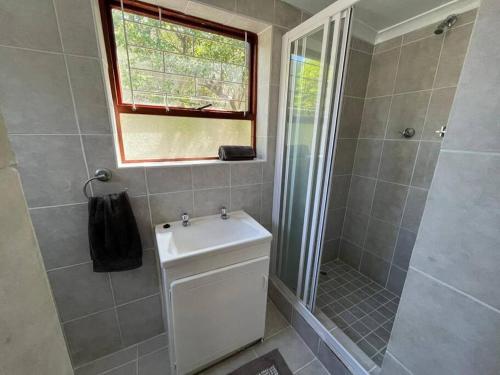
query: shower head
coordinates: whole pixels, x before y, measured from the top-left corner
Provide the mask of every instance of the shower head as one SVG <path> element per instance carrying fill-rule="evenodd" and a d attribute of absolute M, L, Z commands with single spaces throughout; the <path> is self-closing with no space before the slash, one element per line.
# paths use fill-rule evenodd
<path fill-rule="evenodd" d="M 445 30 L 445 29 L 449 29 L 451 27 L 456 23 L 458 18 L 457 17 L 456 15 L 450 15 L 443 21 L 438 25 L 434 32 L 434 34 L 438 35 L 442 34 Z"/>

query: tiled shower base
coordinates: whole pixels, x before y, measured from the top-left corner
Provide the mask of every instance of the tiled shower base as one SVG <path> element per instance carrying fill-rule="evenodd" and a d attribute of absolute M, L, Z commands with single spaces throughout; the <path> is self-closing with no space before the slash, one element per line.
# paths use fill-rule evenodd
<path fill-rule="evenodd" d="M 317 313 L 321 312 L 328 318 L 348 336 L 378 365 L 382 364 L 383 359 L 398 306 L 399 300 L 397 296 L 347 264 L 338 259 L 322 265 L 320 274 L 316 304 Z"/>

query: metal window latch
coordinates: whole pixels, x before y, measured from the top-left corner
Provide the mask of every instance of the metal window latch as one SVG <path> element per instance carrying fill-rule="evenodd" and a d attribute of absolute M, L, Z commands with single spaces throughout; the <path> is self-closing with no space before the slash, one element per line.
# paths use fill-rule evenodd
<path fill-rule="evenodd" d="M 441 128 L 435 131 L 436 134 L 440 134 L 439 135 L 442 139 L 445 135 L 447 130 L 446 131 L 446 126 L 441 126 Z"/>

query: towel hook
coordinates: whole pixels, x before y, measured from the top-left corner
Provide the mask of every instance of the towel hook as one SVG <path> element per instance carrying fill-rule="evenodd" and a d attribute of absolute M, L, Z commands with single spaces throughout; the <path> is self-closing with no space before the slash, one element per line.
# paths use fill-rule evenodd
<path fill-rule="evenodd" d="M 110 180 L 112 176 L 112 171 L 106 168 L 100 168 L 95 171 L 94 176 L 86 181 L 83 187 L 83 193 L 87 199 L 91 199 L 87 193 L 87 187 L 90 182 L 96 180 L 104 182 L 106 182 Z"/>

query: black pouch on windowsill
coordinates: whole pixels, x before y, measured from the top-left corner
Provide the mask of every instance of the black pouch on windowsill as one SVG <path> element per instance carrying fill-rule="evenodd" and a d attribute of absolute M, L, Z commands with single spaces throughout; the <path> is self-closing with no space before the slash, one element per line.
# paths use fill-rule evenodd
<path fill-rule="evenodd" d="M 220 160 L 227 161 L 231 161 L 252 160 L 256 157 L 254 149 L 250 146 L 229 146 L 220 146 L 218 152 Z"/>

